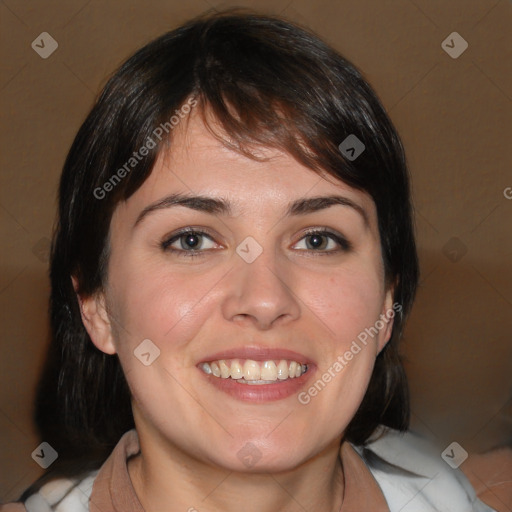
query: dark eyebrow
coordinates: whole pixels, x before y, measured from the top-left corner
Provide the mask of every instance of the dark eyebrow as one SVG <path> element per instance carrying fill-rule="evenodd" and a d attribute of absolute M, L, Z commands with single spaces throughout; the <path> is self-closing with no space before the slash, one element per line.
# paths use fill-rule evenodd
<path fill-rule="evenodd" d="M 227 200 L 220 198 L 213 198 L 205 196 L 199 196 L 175 193 L 168 196 L 144 208 L 139 215 L 134 225 L 135 228 L 149 213 L 159 210 L 176 206 L 180 206 L 215 215 L 233 216 L 231 205 Z M 295 201 L 288 205 L 285 216 L 297 216 L 304 215 L 326 209 L 335 205 L 341 205 L 350 207 L 360 214 L 364 221 L 366 227 L 370 226 L 366 211 L 358 204 L 346 197 L 336 195 L 307 198 L 302 198 Z"/>
<path fill-rule="evenodd" d="M 299 199 L 291 203 L 286 213 L 286 216 L 292 216 L 303 215 L 316 212 L 330 207 L 336 205 L 348 206 L 356 211 L 362 216 L 365 226 L 369 227 L 369 221 L 367 213 L 359 204 L 344 196 L 333 195 L 329 196 L 325 196 Z"/>
<path fill-rule="evenodd" d="M 226 200 L 218 198 L 213 198 L 205 196 L 195 196 L 176 193 L 168 196 L 144 208 L 139 215 L 134 225 L 135 228 L 142 220 L 145 217 L 150 213 L 157 210 L 168 208 L 175 206 L 180 206 L 199 211 L 211 214 L 232 215 L 231 206 Z"/>

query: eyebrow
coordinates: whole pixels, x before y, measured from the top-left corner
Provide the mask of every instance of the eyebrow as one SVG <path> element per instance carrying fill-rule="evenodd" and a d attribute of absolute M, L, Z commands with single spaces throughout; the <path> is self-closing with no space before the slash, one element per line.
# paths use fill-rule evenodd
<path fill-rule="evenodd" d="M 231 204 L 226 200 L 222 198 L 214 198 L 205 196 L 176 193 L 163 198 L 156 202 L 145 207 L 138 216 L 134 224 L 134 228 L 147 216 L 151 213 L 162 209 L 166 209 L 179 206 L 206 213 L 216 215 L 233 216 L 233 210 Z M 335 195 L 307 198 L 301 198 L 290 203 L 284 217 L 305 215 L 323 210 L 336 205 L 346 206 L 351 208 L 362 216 L 365 226 L 369 227 L 369 221 L 367 213 L 360 205 L 347 197 Z"/>

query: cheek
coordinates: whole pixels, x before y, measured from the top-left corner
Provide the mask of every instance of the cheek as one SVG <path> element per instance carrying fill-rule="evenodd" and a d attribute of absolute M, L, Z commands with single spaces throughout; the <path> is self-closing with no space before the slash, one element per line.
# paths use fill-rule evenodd
<path fill-rule="evenodd" d="M 383 292 L 383 285 L 378 272 L 366 269 L 338 270 L 334 275 L 319 280 L 312 276 L 304 279 L 304 286 L 309 297 L 310 307 L 314 313 L 337 339 L 343 343 L 354 338 L 367 327 L 374 324 L 382 310 Z"/>
<path fill-rule="evenodd" d="M 212 311 L 215 300 L 215 285 L 223 277 L 219 270 L 197 274 L 181 272 L 169 272 L 166 265 L 152 265 L 139 262 L 135 266 L 126 261 L 112 273 L 112 283 L 115 283 L 115 313 L 122 326 L 119 339 L 119 352 L 124 351 L 128 345 L 131 350 L 144 339 L 151 339 L 163 351 L 171 345 L 175 353 L 179 353 L 179 349 L 185 346 L 193 339 Z M 138 268 L 136 272 L 130 271 L 134 268 Z"/>
<path fill-rule="evenodd" d="M 321 347 L 322 356 L 319 361 L 317 377 L 308 389 L 299 397 L 302 404 L 308 402 L 317 417 L 324 415 L 334 434 L 345 429 L 359 407 L 365 395 L 375 362 L 377 337 L 367 337 L 364 343 L 357 338 L 368 328 L 374 325 L 382 311 L 383 291 L 383 284 L 377 267 L 354 268 L 336 272 L 325 279 L 304 278 L 303 285 L 310 299 L 309 308 L 313 313 L 318 326 L 325 326 L 328 331 L 328 336 L 318 336 L 317 341 Z"/>
<path fill-rule="evenodd" d="M 115 276 L 117 285 L 115 291 L 116 316 L 122 325 L 122 329 L 116 329 L 116 348 L 133 397 L 147 416 L 157 418 L 160 410 L 154 408 L 156 396 L 163 396 L 163 391 L 175 405 L 183 401 L 183 389 L 179 383 L 186 382 L 190 364 L 190 347 L 213 312 L 215 300 L 215 284 L 221 276 L 206 274 L 193 276 L 183 273 L 169 272 L 167 266 L 138 266 L 138 272 L 128 272 L 128 264 L 126 268 L 119 266 Z M 134 355 L 143 341 L 149 339 L 159 350 L 157 359 L 148 366 L 144 366 Z"/>

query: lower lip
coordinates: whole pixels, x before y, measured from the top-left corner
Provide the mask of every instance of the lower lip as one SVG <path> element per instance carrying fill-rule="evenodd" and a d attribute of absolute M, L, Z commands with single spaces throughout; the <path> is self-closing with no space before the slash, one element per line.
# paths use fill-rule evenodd
<path fill-rule="evenodd" d="M 299 377 L 288 379 L 270 384 L 255 385 L 238 383 L 237 380 L 229 378 L 225 379 L 206 374 L 200 369 L 198 369 L 206 380 L 213 386 L 223 392 L 239 400 L 258 403 L 275 401 L 284 399 L 296 394 L 303 388 L 314 372 L 314 366 L 310 365 L 307 372 Z"/>

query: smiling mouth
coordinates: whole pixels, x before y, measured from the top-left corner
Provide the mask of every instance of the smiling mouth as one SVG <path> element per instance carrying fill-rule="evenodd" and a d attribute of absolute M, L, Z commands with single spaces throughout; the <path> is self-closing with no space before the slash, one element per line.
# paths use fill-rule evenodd
<path fill-rule="evenodd" d="M 243 360 L 237 359 L 222 359 L 203 363 L 199 367 L 204 373 L 222 379 L 231 379 L 240 384 L 257 385 L 271 384 L 281 382 L 300 377 L 308 371 L 308 364 L 302 364 L 296 361 L 283 359 L 259 361 L 248 359 Z"/>

